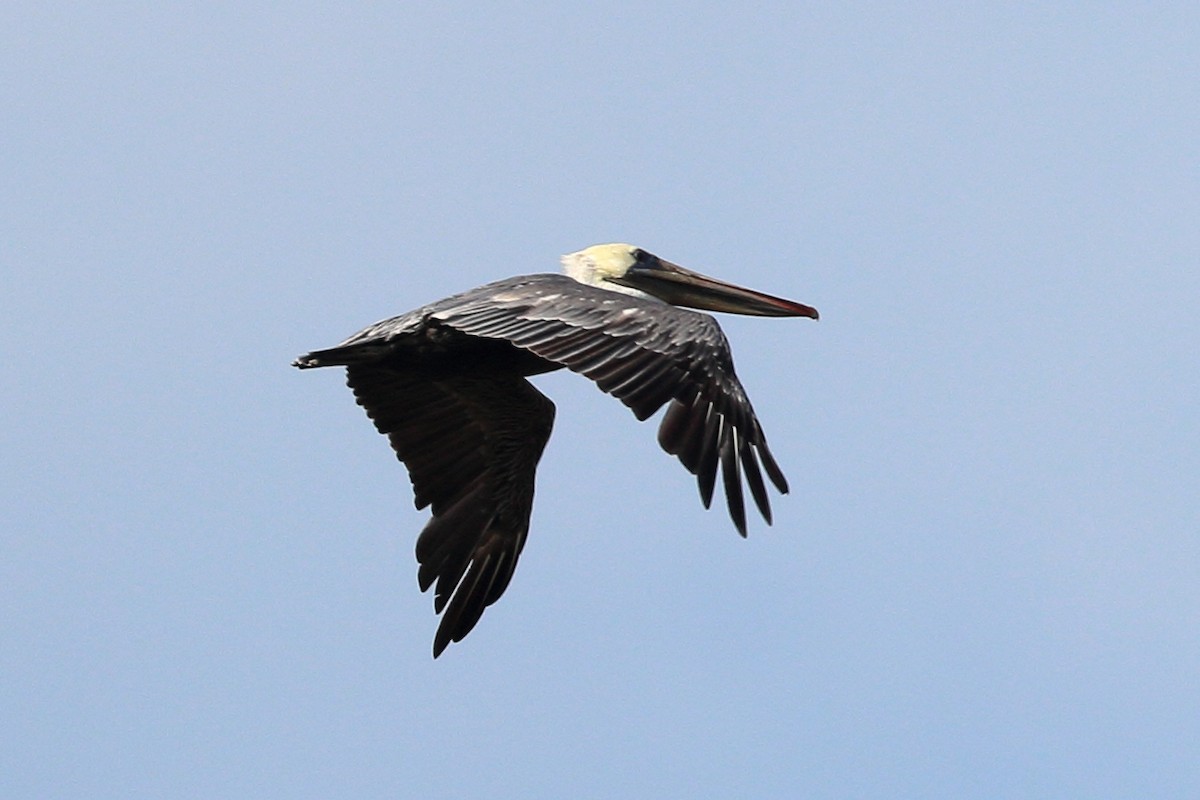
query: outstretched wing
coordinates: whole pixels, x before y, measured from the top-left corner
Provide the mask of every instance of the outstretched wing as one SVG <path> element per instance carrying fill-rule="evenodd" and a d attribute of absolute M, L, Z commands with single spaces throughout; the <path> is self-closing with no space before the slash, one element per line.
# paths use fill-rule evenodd
<path fill-rule="evenodd" d="M 497 600 L 507 588 L 527 536 L 533 499 L 536 467 L 551 431 L 555 405 L 521 376 L 506 372 L 433 373 L 408 366 L 400 369 L 377 363 L 351 363 L 347 368 L 349 385 L 379 431 L 388 436 L 391 445 L 410 473 L 418 509 L 430 505 L 433 516 L 417 539 L 418 579 L 422 592 L 435 585 L 435 611 L 443 615 L 434 640 L 433 653 L 436 658 L 451 641 L 461 641 L 477 623 L 486 607 Z"/>
<path fill-rule="evenodd" d="M 709 315 L 581 284 L 564 275 L 538 275 L 499 282 L 441 303 L 429 310 L 428 324 L 442 325 L 468 335 L 503 340 L 593 379 L 602 390 L 622 400 L 642 421 L 670 402 L 659 431 L 659 443 L 697 477 L 703 504 L 710 507 L 719 465 L 730 514 L 740 534 L 746 536 L 743 478 L 766 522 L 772 518 L 762 474 L 763 468 L 779 492 L 787 493 L 787 482 L 770 452 L 753 408 L 734 370 L 728 343 L 715 319 Z"/>

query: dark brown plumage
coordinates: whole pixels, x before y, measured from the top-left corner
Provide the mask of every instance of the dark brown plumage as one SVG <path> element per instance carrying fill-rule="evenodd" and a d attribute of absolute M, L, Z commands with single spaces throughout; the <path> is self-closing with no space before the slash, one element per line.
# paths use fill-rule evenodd
<path fill-rule="evenodd" d="M 781 493 L 788 484 L 770 452 L 755 413 L 735 373 L 727 340 L 711 316 L 564 275 L 542 274 L 501 280 L 373 325 L 333 348 L 312 352 L 294 362 L 299 367 L 345 366 L 354 395 L 409 470 L 417 508 L 431 507 L 432 517 L 416 542 L 420 589 L 434 588 L 435 611 L 443 615 L 434 642 L 435 658 L 452 641 L 461 641 L 507 587 L 528 534 L 536 466 L 551 433 L 555 405 L 527 381 L 525 377 L 566 367 L 584 375 L 628 406 L 640 421 L 669 404 L 659 430 L 659 443 L 697 477 L 704 506 L 709 507 L 720 470 L 730 515 L 741 536 L 746 534 L 743 479 L 766 522 L 772 517 L 762 472 Z M 749 292 L 759 307 L 747 312 L 815 316 L 809 307 Z M 618 273 L 629 285 L 641 260 L 649 271 L 676 267 L 631 247 L 631 265 Z"/>

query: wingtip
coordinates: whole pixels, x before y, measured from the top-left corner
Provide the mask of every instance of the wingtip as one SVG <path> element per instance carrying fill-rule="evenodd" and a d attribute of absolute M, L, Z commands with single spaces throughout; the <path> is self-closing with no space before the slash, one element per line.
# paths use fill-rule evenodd
<path fill-rule="evenodd" d="M 453 638 L 443 626 L 440 626 L 435 636 L 432 651 L 434 660 L 442 654 L 453 639 Z"/>

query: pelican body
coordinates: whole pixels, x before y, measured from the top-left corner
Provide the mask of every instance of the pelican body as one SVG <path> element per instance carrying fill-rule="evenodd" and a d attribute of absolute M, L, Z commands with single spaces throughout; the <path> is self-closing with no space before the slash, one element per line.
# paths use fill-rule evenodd
<path fill-rule="evenodd" d="M 418 581 L 422 592 L 434 586 L 434 610 L 442 616 L 432 647 L 435 659 L 451 641 L 460 641 L 507 588 L 529 531 L 536 468 L 551 432 L 556 407 L 526 377 L 563 368 L 585 375 L 644 420 L 669 403 L 657 436 L 661 446 L 697 477 L 703 505 L 709 508 L 720 470 L 729 513 L 740 535 L 746 536 L 743 479 L 767 524 L 772 518 L 762 471 L 781 494 L 787 492 L 787 482 L 771 454 L 755 413 L 734 370 L 727 340 L 713 317 L 683 307 L 751 315 L 818 318 L 814 308 L 696 274 L 628 244 L 596 245 L 562 258 L 565 274 L 536 274 L 497 281 L 372 325 L 332 348 L 311 352 L 292 363 L 301 369 L 343 365 L 356 398 L 410 472 L 416 508 L 431 507 L 432 517 L 417 539 Z"/>

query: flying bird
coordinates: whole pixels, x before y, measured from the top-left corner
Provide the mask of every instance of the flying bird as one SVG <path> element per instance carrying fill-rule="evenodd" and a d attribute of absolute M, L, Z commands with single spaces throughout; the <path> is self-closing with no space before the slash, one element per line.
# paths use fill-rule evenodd
<path fill-rule="evenodd" d="M 461 641 L 508 586 L 529 530 L 537 465 L 551 432 L 556 406 L 525 378 L 566 367 L 593 380 L 601 390 L 619 399 L 642 421 L 668 404 L 658 435 L 659 444 L 697 477 L 702 503 L 710 507 L 719 470 L 730 516 L 741 536 L 747 535 L 742 480 L 768 525 L 771 513 L 762 471 L 781 494 L 789 489 L 734 369 L 728 341 L 713 317 L 687 308 L 760 316 L 818 318 L 815 308 L 696 274 L 629 244 L 604 244 L 563 256 L 564 274 L 539 274 L 502 279 L 374 324 L 336 346 L 299 357 L 292 365 L 302 369 L 343 365 L 356 398 L 409 471 L 418 510 L 430 506 L 433 516 L 417 538 L 418 581 L 422 592 L 434 586 L 434 611 L 442 615 L 432 647 L 435 659 L 450 642 Z"/>

